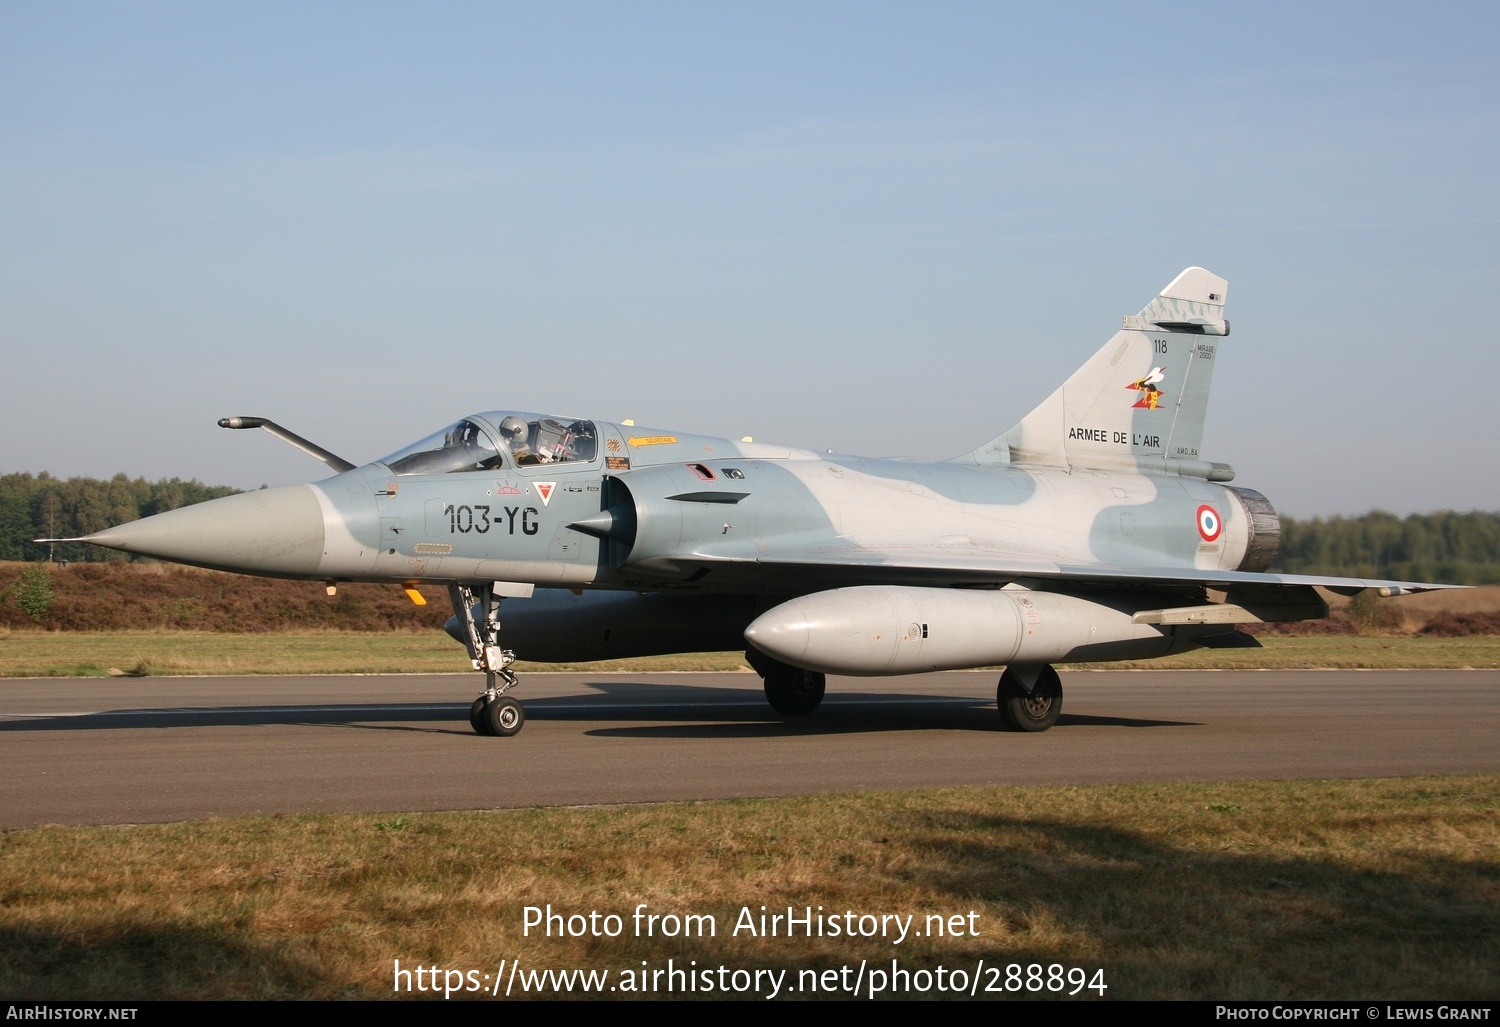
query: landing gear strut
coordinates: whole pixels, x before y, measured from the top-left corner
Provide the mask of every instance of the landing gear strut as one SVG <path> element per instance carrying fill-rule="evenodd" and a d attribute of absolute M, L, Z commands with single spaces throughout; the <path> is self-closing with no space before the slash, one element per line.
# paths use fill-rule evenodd
<path fill-rule="evenodd" d="M 784 716 L 804 716 L 812 713 L 818 708 L 825 694 L 826 678 L 823 673 L 806 670 L 777 661 L 752 648 L 746 651 L 747 662 L 763 678 L 766 697 L 773 710 Z"/>
<path fill-rule="evenodd" d="M 518 684 L 517 675 L 509 668 L 516 658 L 512 651 L 500 648 L 499 639 L 500 622 L 498 618 L 501 600 L 490 585 L 477 586 L 455 585 L 449 587 L 450 599 L 460 624 L 465 628 L 473 667 L 486 673 L 486 688 L 470 707 L 469 722 L 476 733 L 487 736 L 508 737 L 517 734 L 525 724 L 524 709 L 520 702 L 504 694 Z M 480 609 L 482 619 L 477 619 L 474 614 L 476 604 Z"/>
<path fill-rule="evenodd" d="M 1008 667 L 1000 678 L 997 689 L 997 702 L 1003 723 L 1012 730 L 1027 732 L 1042 732 L 1053 726 L 1059 716 L 1062 704 L 1062 689 L 1059 675 L 1051 665 Z"/>

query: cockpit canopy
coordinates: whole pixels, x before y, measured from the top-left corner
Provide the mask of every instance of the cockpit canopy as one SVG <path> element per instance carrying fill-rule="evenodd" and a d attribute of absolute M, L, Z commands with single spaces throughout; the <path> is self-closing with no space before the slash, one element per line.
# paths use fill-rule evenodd
<path fill-rule="evenodd" d="M 537 465 L 594 461 L 598 453 L 597 432 L 592 421 L 512 411 L 494 411 L 469 417 L 379 460 L 398 475 L 458 473 Z"/>

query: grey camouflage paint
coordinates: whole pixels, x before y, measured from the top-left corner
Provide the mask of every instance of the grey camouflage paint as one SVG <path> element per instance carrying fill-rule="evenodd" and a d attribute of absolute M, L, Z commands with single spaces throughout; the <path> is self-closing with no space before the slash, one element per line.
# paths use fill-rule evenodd
<path fill-rule="evenodd" d="M 591 432 L 589 455 L 527 465 L 506 447 L 501 423 L 538 417 L 496 410 L 458 422 L 500 457 L 482 471 L 397 474 L 384 462 L 369 463 L 317 482 L 231 497 L 109 529 L 85 540 L 171 560 L 247 573 L 318 580 L 394 582 L 409 586 L 519 582 L 540 589 L 531 600 L 505 600 L 505 631 L 523 657 L 566 659 L 684 650 L 737 637 L 752 621 L 789 631 L 794 608 L 837 619 L 841 608 L 959 609 L 962 620 L 992 601 L 931 589 L 1019 589 L 1056 596 L 1033 608 L 1086 634 L 1056 651 L 1022 639 L 1050 659 L 1168 650 L 1225 636 L 1226 627 L 1180 622 L 1231 615 L 1195 612 L 1210 604 L 1208 587 L 1253 599 L 1256 617 L 1313 616 L 1320 605 L 1308 585 L 1401 592 L 1440 585 L 1264 574 L 1279 535 L 1273 509 L 1255 494 L 1227 488 L 1233 469 L 1201 459 L 1200 445 L 1213 372 L 1230 329 L 1223 315 L 1227 283 L 1199 267 L 1185 270 L 1031 413 L 984 445 L 941 464 L 869 459 L 597 421 L 549 420 L 550 426 Z M 943 666 L 965 666 L 965 652 L 993 656 L 994 640 L 976 625 L 966 646 L 943 657 Z M 1168 621 L 1142 625 L 1143 611 L 1163 611 Z M 827 593 L 811 606 L 797 598 Z"/>

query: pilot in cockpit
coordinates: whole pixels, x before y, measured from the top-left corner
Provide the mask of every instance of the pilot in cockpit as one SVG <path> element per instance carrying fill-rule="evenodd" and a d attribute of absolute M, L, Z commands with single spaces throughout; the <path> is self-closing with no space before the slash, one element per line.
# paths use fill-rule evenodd
<path fill-rule="evenodd" d="M 595 454 L 596 442 L 592 424 L 587 421 L 575 421 L 567 425 L 554 418 L 542 418 L 529 422 L 518 415 L 508 415 L 500 423 L 500 432 L 516 463 L 520 466 L 559 463 L 581 460 L 592 460 Z"/>
<path fill-rule="evenodd" d="M 510 450 L 517 465 L 529 465 L 548 462 L 546 457 L 532 448 L 529 443 L 530 425 L 521 417 L 511 415 L 504 418 L 499 425 L 502 438 Z"/>

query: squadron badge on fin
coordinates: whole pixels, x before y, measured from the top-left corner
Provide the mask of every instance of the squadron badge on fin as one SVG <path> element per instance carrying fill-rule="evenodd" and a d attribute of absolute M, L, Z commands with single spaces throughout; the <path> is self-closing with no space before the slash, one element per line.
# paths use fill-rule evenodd
<path fill-rule="evenodd" d="M 1158 386 L 1164 379 L 1166 367 L 1153 367 L 1150 373 L 1126 386 L 1127 389 L 1135 390 L 1142 393 L 1139 399 L 1133 404 L 1131 408 L 1157 409 L 1164 395 Z"/>

